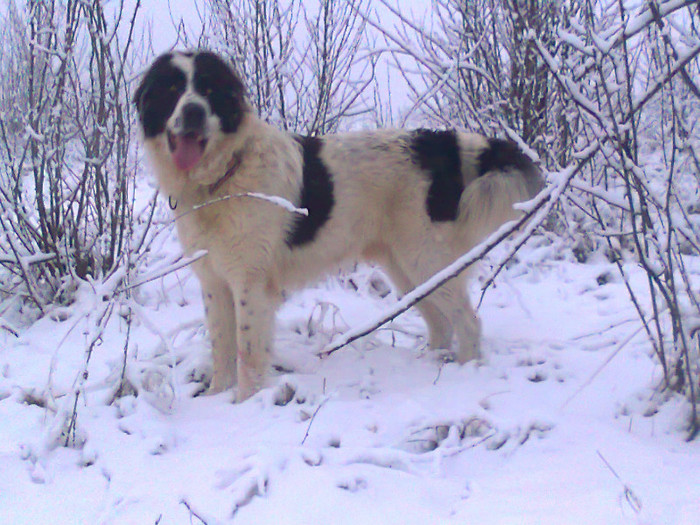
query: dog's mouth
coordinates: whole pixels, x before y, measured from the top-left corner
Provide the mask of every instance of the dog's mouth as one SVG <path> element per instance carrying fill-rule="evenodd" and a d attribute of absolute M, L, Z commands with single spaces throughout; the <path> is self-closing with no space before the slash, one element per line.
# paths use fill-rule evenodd
<path fill-rule="evenodd" d="M 168 143 L 172 157 L 176 165 L 180 170 L 189 171 L 195 167 L 202 157 L 207 144 L 207 139 L 201 135 L 201 133 L 192 131 L 180 134 L 176 134 L 168 131 Z"/>

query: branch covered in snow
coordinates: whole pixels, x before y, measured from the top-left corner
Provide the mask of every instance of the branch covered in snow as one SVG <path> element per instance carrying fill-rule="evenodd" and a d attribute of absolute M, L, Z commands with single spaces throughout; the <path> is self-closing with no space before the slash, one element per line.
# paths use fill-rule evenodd
<path fill-rule="evenodd" d="M 140 286 L 147 283 L 163 277 L 190 265 L 206 256 L 208 254 L 208 250 L 200 250 L 188 257 L 182 257 L 177 262 L 143 276 L 134 282 L 116 291 L 116 293 L 122 293 Z"/>
<path fill-rule="evenodd" d="M 234 198 L 241 198 L 245 197 L 257 199 L 271 203 L 284 209 L 292 213 L 308 216 L 308 209 L 296 207 L 295 205 L 288 200 L 282 197 L 253 192 L 242 192 L 244 193 L 239 193 L 227 195 L 193 206 L 192 211 L 195 211 L 204 207 Z M 176 218 L 179 219 L 181 215 Z"/>

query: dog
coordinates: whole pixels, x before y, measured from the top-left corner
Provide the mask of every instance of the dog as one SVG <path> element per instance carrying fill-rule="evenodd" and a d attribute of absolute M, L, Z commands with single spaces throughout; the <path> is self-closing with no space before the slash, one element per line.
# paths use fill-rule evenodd
<path fill-rule="evenodd" d="M 192 265 L 201 285 L 213 355 L 213 376 L 208 390 L 214 394 L 237 386 L 237 401 L 244 400 L 262 389 L 270 359 L 275 313 L 286 290 L 300 287 L 348 261 L 366 260 L 381 265 L 400 292 L 404 294 L 459 257 L 508 220 L 520 217 L 513 205 L 534 197 L 544 184 L 537 166 L 512 142 L 454 130 L 377 130 L 318 136 L 298 136 L 282 131 L 258 118 L 246 98 L 244 84 L 233 68 L 213 52 L 199 50 L 188 52 L 171 52 L 158 57 L 144 74 L 134 95 L 144 145 L 161 189 L 176 205 L 178 236 L 187 254 L 206 249 L 208 254 Z M 467 296 L 467 271 L 416 305 L 428 327 L 428 343 L 432 349 L 454 349 L 455 359 L 461 363 L 478 358 L 481 326 Z M 286 200 L 309 213 L 305 216 L 253 196 L 261 194 Z"/>

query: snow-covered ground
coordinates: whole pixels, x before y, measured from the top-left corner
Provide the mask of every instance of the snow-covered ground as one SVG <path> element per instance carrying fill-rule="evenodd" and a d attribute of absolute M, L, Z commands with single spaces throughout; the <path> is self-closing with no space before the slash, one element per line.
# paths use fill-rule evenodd
<path fill-rule="evenodd" d="M 662 377 L 613 267 L 604 262 L 583 264 L 557 259 L 544 241 L 534 240 L 487 293 L 480 309 L 484 327 L 483 362 L 462 366 L 442 362 L 424 348 L 424 325 L 417 314 L 409 311 L 390 326 L 322 360 L 315 355 L 332 336 L 384 310 L 396 300 L 378 271 L 367 267 L 292 295 L 280 312 L 276 340 L 277 360 L 267 388 L 243 404 L 232 404 L 231 395 L 197 396 L 210 365 L 197 282 L 187 268 L 138 288 L 132 301 L 112 311 L 89 357 L 87 379 L 82 379 L 87 349 L 106 306 L 101 291 L 85 286 L 75 304 L 22 327 L 18 316 L 13 327 L 0 330 L 0 522 L 10 524 L 148 524 L 229 523 L 252 524 L 601 523 L 700 524 L 700 442 L 684 442 L 685 406 L 680 399 L 655 397 L 651 388 Z M 123 372 L 131 386 L 113 401 Z M 163 253 L 177 253 L 175 241 L 168 241 Z M 79 398 L 69 394 L 82 382 Z"/>

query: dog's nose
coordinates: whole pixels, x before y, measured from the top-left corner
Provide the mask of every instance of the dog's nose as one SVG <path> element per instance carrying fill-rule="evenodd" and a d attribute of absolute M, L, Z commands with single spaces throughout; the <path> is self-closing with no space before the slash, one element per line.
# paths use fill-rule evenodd
<path fill-rule="evenodd" d="M 203 130 L 206 115 L 203 106 L 191 102 L 184 105 L 181 111 L 181 129 L 183 133 L 199 131 Z"/>

